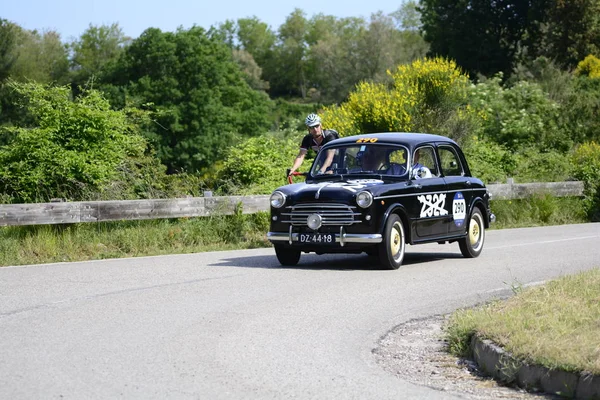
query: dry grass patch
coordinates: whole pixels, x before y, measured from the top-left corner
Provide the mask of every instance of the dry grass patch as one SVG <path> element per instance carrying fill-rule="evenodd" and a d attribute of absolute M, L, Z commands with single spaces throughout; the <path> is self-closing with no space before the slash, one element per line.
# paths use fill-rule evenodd
<path fill-rule="evenodd" d="M 446 327 L 446 333 L 451 352 L 466 357 L 471 336 L 475 333 L 500 345 L 518 359 L 550 368 L 576 372 L 587 371 L 600 376 L 600 344 L 598 340 L 600 329 L 600 268 L 574 275 L 565 276 L 541 286 L 525 289 L 517 289 L 515 296 L 505 301 L 496 301 L 476 309 L 462 310 L 458 311 L 451 316 Z"/>

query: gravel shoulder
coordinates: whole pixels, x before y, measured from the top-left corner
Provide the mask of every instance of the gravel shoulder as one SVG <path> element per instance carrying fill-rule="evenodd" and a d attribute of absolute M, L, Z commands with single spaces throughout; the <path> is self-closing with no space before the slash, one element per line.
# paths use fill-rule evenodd
<path fill-rule="evenodd" d="M 427 319 L 413 320 L 396 327 L 381 338 L 373 352 L 378 364 L 385 370 L 401 379 L 438 390 L 459 395 L 467 399 L 558 399 L 561 397 L 545 394 L 530 393 L 520 389 L 501 385 L 491 378 L 483 376 L 473 361 L 458 358 L 451 355 L 447 352 L 442 330 L 445 316 L 436 316 Z"/>

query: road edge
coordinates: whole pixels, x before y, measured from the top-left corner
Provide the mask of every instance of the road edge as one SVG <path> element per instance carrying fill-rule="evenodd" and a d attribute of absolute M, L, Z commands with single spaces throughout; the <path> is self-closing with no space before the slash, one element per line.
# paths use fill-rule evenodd
<path fill-rule="evenodd" d="M 528 390 L 539 391 L 577 399 L 600 399 L 600 376 L 588 373 L 574 373 L 561 370 L 553 370 L 543 366 L 526 364 L 518 360 L 499 346 L 489 340 L 480 338 L 476 333 L 472 338 L 470 348 L 473 359 L 482 371 L 503 382 L 513 384 Z"/>

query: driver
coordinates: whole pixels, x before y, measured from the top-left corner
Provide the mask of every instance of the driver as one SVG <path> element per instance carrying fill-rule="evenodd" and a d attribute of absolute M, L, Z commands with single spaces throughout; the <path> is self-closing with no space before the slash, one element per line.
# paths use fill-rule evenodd
<path fill-rule="evenodd" d="M 389 162 L 387 149 L 375 146 L 368 146 L 365 150 L 362 156 L 362 171 L 364 172 L 369 171 L 393 175 L 401 175 L 405 173 L 405 168 L 403 165 L 393 162 Z"/>
<path fill-rule="evenodd" d="M 362 156 L 362 171 L 377 171 L 381 169 L 385 164 L 385 152 L 378 148 L 374 146 L 369 146 L 364 152 Z"/>

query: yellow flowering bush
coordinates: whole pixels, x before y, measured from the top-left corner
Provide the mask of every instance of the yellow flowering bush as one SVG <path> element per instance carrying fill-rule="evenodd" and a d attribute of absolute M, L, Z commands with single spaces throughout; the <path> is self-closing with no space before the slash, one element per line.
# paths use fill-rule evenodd
<path fill-rule="evenodd" d="M 457 66 L 455 62 L 441 58 L 424 58 L 405 65 L 399 65 L 395 71 L 387 71 L 392 81 L 388 84 L 361 82 L 342 105 L 327 107 L 323 112 L 324 125 L 337 130 L 344 136 L 362 133 L 395 131 L 406 132 L 415 131 L 437 133 L 456 138 L 462 137 L 461 127 L 468 126 L 474 114 L 466 105 L 469 82 L 468 78 Z"/>
<path fill-rule="evenodd" d="M 576 69 L 575 74 L 579 76 L 587 76 L 590 78 L 595 79 L 600 78 L 600 59 L 599 59 L 592 55 L 588 55 L 585 59 L 580 62 L 579 63 Z"/>

